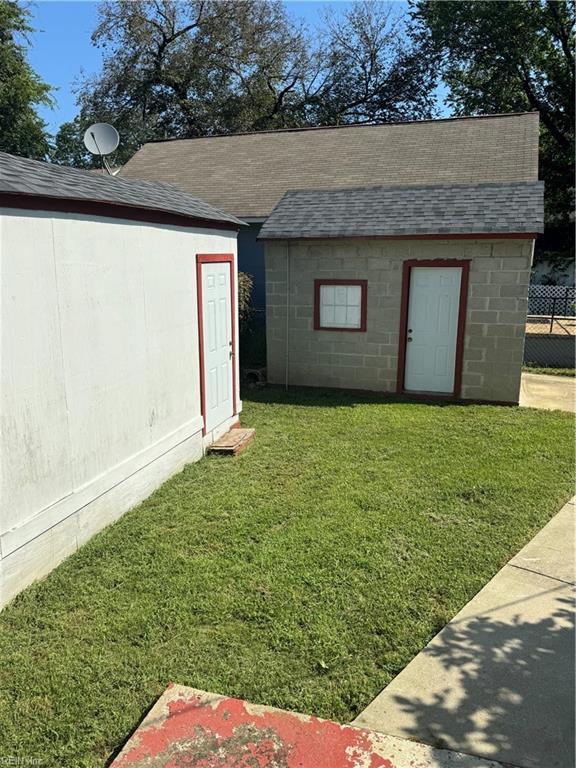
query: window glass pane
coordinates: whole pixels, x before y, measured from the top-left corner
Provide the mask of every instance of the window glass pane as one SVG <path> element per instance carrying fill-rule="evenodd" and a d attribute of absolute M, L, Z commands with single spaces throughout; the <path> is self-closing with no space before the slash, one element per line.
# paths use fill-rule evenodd
<path fill-rule="evenodd" d="M 361 286 L 347 286 L 347 302 L 348 306 L 355 306 L 360 308 L 361 302 Z"/>
<path fill-rule="evenodd" d="M 348 306 L 346 314 L 346 325 L 350 327 L 354 327 L 356 328 L 360 327 L 360 307 Z"/>
<path fill-rule="evenodd" d="M 328 328 L 361 328 L 362 293 L 361 286 L 353 285 L 320 285 L 319 304 L 320 326 Z"/>
<path fill-rule="evenodd" d="M 335 295 L 335 304 L 339 306 L 346 306 L 347 300 L 347 286 L 336 286 Z"/>
<path fill-rule="evenodd" d="M 335 325 L 334 318 L 334 306 L 321 306 L 320 315 L 320 325 L 326 327 L 332 327 Z"/>
<path fill-rule="evenodd" d="M 334 305 L 334 286 L 330 286 L 321 286 L 321 305 Z"/>
<path fill-rule="evenodd" d="M 346 327 L 346 316 L 347 310 L 345 306 L 335 306 L 335 325 L 338 327 Z"/>

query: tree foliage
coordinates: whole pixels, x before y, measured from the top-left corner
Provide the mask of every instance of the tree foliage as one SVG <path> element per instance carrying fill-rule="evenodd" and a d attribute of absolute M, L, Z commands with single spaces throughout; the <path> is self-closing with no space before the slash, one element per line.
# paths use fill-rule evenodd
<path fill-rule="evenodd" d="M 389 122 L 431 117 L 434 107 L 435 76 L 432 67 L 422 60 L 417 46 L 411 45 L 405 16 L 401 15 L 393 4 L 367 2 L 356 2 L 344 15 L 336 14 L 332 8 L 325 13 L 326 28 L 321 41 L 322 54 L 319 58 L 321 86 L 317 88 L 311 102 L 315 105 L 314 121 L 319 124 L 335 124 L 353 122 Z"/>
<path fill-rule="evenodd" d="M 29 12 L 13 0 L 3 0 L 0 4 L 0 150 L 14 154 L 41 159 L 47 155 L 49 149 L 48 136 L 45 125 L 36 112 L 36 106 L 42 104 L 51 104 L 50 92 L 51 88 L 39 78 L 27 61 L 28 34 L 33 32 L 28 22 Z"/>
<path fill-rule="evenodd" d="M 238 313 L 241 326 L 243 326 L 248 322 L 252 307 L 252 301 L 253 281 L 252 276 L 244 272 L 238 272 Z"/>
<path fill-rule="evenodd" d="M 201 136 L 242 131 L 349 122 L 419 118 L 432 115 L 430 72 L 419 61 L 401 22 L 384 2 L 358 2 L 341 17 L 327 16 L 319 41 L 312 37 L 303 25 L 295 23 L 279 0 L 243 0 L 223 3 L 216 0 L 106 0 L 99 5 L 99 22 L 92 41 L 105 52 L 102 73 L 83 82 L 79 90 L 80 122 L 83 126 L 96 119 L 115 123 L 124 139 L 116 162 L 124 162 L 145 141 L 156 138 Z"/>
<path fill-rule="evenodd" d="M 570 245 L 572 234 L 570 218 L 574 202 L 574 3 L 563 0 L 503 0 L 494 3 L 483 0 L 442 2 L 423 0 L 412 4 L 413 34 L 424 55 L 434 60 L 439 72 L 449 89 L 448 100 L 458 114 L 471 114 L 534 110 L 540 112 L 541 128 L 540 155 L 542 177 L 546 183 L 546 208 L 547 220 L 555 246 L 561 249 Z"/>
<path fill-rule="evenodd" d="M 50 153 L 50 159 L 53 163 L 86 169 L 99 167 L 100 163 L 100 159 L 88 152 L 84 145 L 83 140 L 84 131 L 88 127 L 88 123 L 83 125 L 79 116 L 72 121 L 66 122 L 61 125 L 56 135 L 54 143 Z"/>

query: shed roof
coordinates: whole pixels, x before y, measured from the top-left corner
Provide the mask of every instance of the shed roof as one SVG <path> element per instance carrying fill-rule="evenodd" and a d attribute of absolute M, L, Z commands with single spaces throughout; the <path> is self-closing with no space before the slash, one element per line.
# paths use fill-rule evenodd
<path fill-rule="evenodd" d="M 260 239 L 323 238 L 352 237 L 401 237 L 433 235 L 534 233 L 543 231 L 543 181 L 464 185 L 426 185 L 415 187 L 400 186 L 330 190 L 296 190 L 287 192 L 263 225 L 259 235 Z"/>
<path fill-rule="evenodd" d="M 158 214 L 166 214 L 174 218 L 168 219 L 173 223 L 185 223 L 203 225 L 215 224 L 228 225 L 235 230 L 243 222 L 174 187 L 157 182 L 126 179 L 108 175 L 97 175 L 91 172 L 28 159 L 0 152 L 0 205 L 18 204 L 17 207 L 39 207 L 38 199 L 45 201 L 48 210 L 59 200 L 61 211 L 63 200 L 103 205 L 116 214 L 120 212 L 127 218 L 131 218 L 139 211 L 137 218 L 158 220 Z M 100 213 L 105 209 L 100 207 L 96 211 Z"/>
<path fill-rule="evenodd" d="M 271 131 L 203 138 L 172 140 L 145 144 L 121 170 L 122 177 L 152 179 L 172 184 L 242 218 L 265 218 L 287 190 L 389 185 L 413 185 L 446 183 L 463 184 L 536 180 L 538 176 L 538 113 L 523 113 L 376 125 L 359 125 Z"/>

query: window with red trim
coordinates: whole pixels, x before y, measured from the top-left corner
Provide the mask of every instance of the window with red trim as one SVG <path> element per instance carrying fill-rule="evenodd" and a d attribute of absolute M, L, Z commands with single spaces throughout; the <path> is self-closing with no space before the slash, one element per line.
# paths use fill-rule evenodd
<path fill-rule="evenodd" d="M 317 279 L 314 283 L 314 330 L 352 331 L 359 332 L 366 332 L 367 305 L 367 280 L 329 280 Z"/>

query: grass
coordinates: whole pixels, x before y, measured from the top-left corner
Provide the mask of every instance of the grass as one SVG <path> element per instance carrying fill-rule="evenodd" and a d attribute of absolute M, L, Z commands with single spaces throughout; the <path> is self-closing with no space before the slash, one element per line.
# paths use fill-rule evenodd
<path fill-rule="evenodd" d="M 257 428 L 256 442 L 238 458 L 209 458 L 190 466 L 61 565 L 45 580 L 27 590 L 0 615 L 0 754 L 42 758 L 42 765 L 75 768 L 102 766 L 123 743 L 169 681 L 344 721 L 351 719 L 560 507 L 572 493 L 572 420 L 569 414 L 503 407 L 411 404 L 327 393 L 284 393 L 269 391 L 251 393 L 242 421 Z"/>
<path fill-rule="evenodd" d="M 522 369 L 525 373 L 530 373 L 552 375 L 570 377 L 576 377 L 576 368 L 562 368 L 546 367 L 529 364 L 525 364 Z"/>

